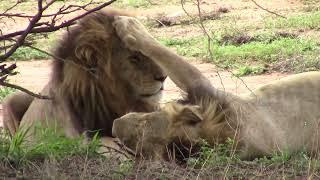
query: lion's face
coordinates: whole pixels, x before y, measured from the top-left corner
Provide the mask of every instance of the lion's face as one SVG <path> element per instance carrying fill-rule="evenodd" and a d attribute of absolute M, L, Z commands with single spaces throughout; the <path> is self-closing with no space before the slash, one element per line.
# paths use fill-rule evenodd
<path fill-rule="evenodd" d="M 116 36 L 115 38 L 118 39 L 113 42 L 117 43 L 113 45 L 112 56 L 111 68 L 114 73 L 118 76 L 119 81 L 126 82 L 126 87 L 132 96 L 136 95 L 138 99 L 141 99 L 154 101 L 158 101 L 161 96 L 163 88 L 163 83 L 167 76 L 162 69 L 149 58 L 145 56 L 139 52 L 134 52 L 126 48 Z"/>
<path fill-rule="evenodd" d="M 144 113 L 137 113 L 133 112 L 135 113 L 130 113 L 120 118 L 115 120 L 113 126 L 113 135 L 116 135 L 125 145 L 133 150 L 139 154 L 146 156 L 155 156 L 155 154 L 161 154 L 163 147 L 165 147 L 167 143 L 167 137 L 168 127 L 170 123 L 168 121 L 169 119 L 166 114 L 162 112 Z"/>
<path fill-rule="evenodd" d="M 123 97 L 132 100 L 141 100 L 149 102 L 152 104 L 158 103 L 160 97 L 163 89 L 163 83 L 167 76 L 161 68 L 152 60 L 141 53 L 133 51 L 127 48 L 117 35 L 112 25 L 113 17 L 100 12 L 87 17 L 86 19 L 80 22 L 79 27 L 74 30 L 73 35 L 69 36 L 70 40 L 73 44 L 69 45 L 74 49 L 66 50 L 62 50 L 68 54 L 69 52 L 74 52 L 75 60 L 77 64 L 89 69 L 95 69 L 96 76 L 100 78 L 99 81 L 107 83 L 109 89 L 113 91 L 112 93 Z M 78 73 L 84 74 L 81 68 Z M 59 57 L 65 58 L 61 54 Z"/>
<path fill-rule="evenodd" d="M 180 144 L 196 144 L 200 139 L 200 125 L 202 120 L 197 111 L 198 106 L 187 106 L 172 104 L 160 111 L 148 113 L 129 113 L 115 120 L 113 126 L 113 136 L 118 137 L 124 144 L 138 153 L 148 157 L 161 156 L 166 152 L 168 145 L 173 143 Z"/>

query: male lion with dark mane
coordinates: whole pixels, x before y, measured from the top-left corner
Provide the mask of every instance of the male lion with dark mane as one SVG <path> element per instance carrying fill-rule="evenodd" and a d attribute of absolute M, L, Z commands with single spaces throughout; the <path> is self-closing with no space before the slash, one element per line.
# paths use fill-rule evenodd
<path fill-rule="evenodd" d="M 211 85 L 208 79 L 201 74 L 198 70 L 172 51 L 158 43 L 134 17 L 116 17 L 114 24 L 118 35 L 128 48 L 134 51 L 138 51 L 148 57 L 162 68 L 175 83 L 180 88 L 187 94 L 184 100 L 169 103 L 159 110 L 154 112 L 146 113 L 132 112 L 114 121 L 113 130 L 113 135 L 117 137 L 130 148 L 136 150 L 138 154 L 151 158 L 164 158 L 167 154 L 168 146 L 174 143 L 183 147 L 192 147 L 198 144 L 201 139 L 205 139 L 212 146 L 224 142 L 229 138 L 234 139 L 234 146 L 242 159 L 250 159 L 281 151 L 292 153 L 303 150 L 311 154 L 317 153 L 320 147 L 320 72 L 308 72 L 290 76 L 261 87 L 249 94 L 238 96 L 217 89 Z"/>
<path fill-rule="evenodd" d="M 18 128 L 22 128 L 29 129 L 31 135 L 33 131 L 28 128 L 38 122 L 45 127 L 56 127 L 61 130 L 69 137 L 75 137 L 85 132 L 89 138 L 98 131 L 100 136 L 108 137 L 112 137 L 112 124 L 115 119 L 131 111 L 140 112 L 150 112 L 158 109 L 160 97 L 163 89 L 163 85 L 166 75 L 159 66 L 141 53 L 127 48 L 118 37 L 112 24 L 115 15 L 123 15 L 124 13 L 108 10 L 110 11 L 99 11 L 87 16 L 78 22 L 76 26 L 68 30 L 65 34 L 54 52 L 55 57 L 53 61 L 51 78 L 40 94 L 48 95 L 51 99 L 47 100 L 40 99 L 36 99 L 29 95 L 22 92 L 17 92 L 6 97 L 3 104 L 4 108 L 4 126 L 8 129 L 11 134 L 15 134 Z"/>

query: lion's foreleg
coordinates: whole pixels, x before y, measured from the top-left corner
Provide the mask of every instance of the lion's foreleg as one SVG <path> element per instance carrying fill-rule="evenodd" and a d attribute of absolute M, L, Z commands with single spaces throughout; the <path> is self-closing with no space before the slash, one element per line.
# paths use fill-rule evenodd
<path fill-rule="evenodd" d="M 157 42 L 147 31 L 144 27 L 137 19 L 130 17 L 121 16 L 116 18 L 113 24 L 115 28 L 119 37 L 126 45 L 129 49 L 142 52 L 143 54 L 151 59 L 163 69 L 174 82 L 178 87 L 187 92 L 191 89 L 196 86 L 210 86 L 210 82 L 198 69 L 187 62 L 180 56 L 175 53 L 169 49 Z"/>
<path fill-rule="evenodd" d="M 18 128 L 23 116 L 29 107 L 34 98 L 31 96 L 25 93 L 18 91 L 7 96 L 3 101 L 3 124 L 5 129 L 9 130 L 9 132 L 12 136 L 15 133 Z"/>
<path fill-rule="evenodd" d="M 210 82 L 198 69 L 189 63 L 183 58 L 172 51 L 166 47 L 163 46 L 157 42 L 151 42 L 150 44 L 146 43 L 146 47 L 140 50 L 142 53 L 149 57 L 163 69 L 174 82 L 177 86 L 186 92 L 188 92 L 196 86 L 211 86 Z"/>

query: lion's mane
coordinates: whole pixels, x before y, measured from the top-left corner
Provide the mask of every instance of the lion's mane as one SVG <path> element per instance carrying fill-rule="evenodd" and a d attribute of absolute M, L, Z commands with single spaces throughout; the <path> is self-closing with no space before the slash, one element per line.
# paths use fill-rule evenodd
<path fill-rule="evenodd" d="M 147 112 L 155 110 L 159 104 L 146 103 L 137 97 L 131 95 L 130 88 L 127 88 L 127 82 L 117 79 L 115 74 L 122 73 L 114 71 L 111 67 L 111 63 L 117 59 L 111 59 L 113 51 L 121 51 L 120 41 L 117 38 L 111 23 L 114 14 L 120 15 L 118 11 L 107 12 L 105 11 L 100 11 L 89 16 L 80 21 L 78 26 L 66 33 L 63 39 L 57 47 L 54 53 L 55 57 L 53 64 L 53 74 L 51 78 L 51 82 L 54 89 L 51 93 L 56 97 L 64 99 L 70 109 L 70 113 L 74 115 L 77 120 L 76 124 L 80 132 L 94 130 L 100 130 L 100 134 L 110 136 L 113 122 L 114 119 L 130 111 Z M 105 58 L 100 61 L 99 58 Z"/>

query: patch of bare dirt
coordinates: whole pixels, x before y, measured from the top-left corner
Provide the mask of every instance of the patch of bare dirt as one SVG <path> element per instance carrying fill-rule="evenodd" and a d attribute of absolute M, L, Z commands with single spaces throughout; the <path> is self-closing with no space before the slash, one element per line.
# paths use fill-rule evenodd
<path fill-rule="evenodd" d="M 201 9 L 203 12 L 218 11 L 222 9 L 229 9 L 230 11 L 239 10 L 244 10 L 251 9 L 264 11 L 260 9 L 253 2 L 249 0 L 241 0 L 237 1 L 231 0 L 223 0 L 225 1 L 217 0 L 201 0 L 200 3 Z M 146 8 L 139 8 L 138 14 L 144 16 L 155 17 L 159 14 L 171 14 L 178 13 L 182 10 L 180 1 L 175 1 L 175 4 L 169 3 L 166 5 L 159 5 L 151 7 Z M 265 1 L 257 0 L 256 2 L 265 8 L 280 11 L 294 10 L 295 9 L 301 8 L 302 4 L 300 1 L 294 0 L 275 0 Z M 188 1 L 184 5 L 185 9 L 187 9 L 188 13 L 193 14 L 197 14 L 198 8 L 194 1 Z"/>
<path fill-rule="evenodd" d="M 197 4 L 193 2 L 195 1 L 184 3 L 184 10 L 179 2 L 175 1 L 175 4 L 170 4 L 155 6 L 146 8 L 135 8 L 137 15 L 146 17 L 158 25 L 162 23 L 162 28 L 151 28 L 150 30 L 152 34 L 159 36 L 174 37 L 178 36 L 189 37 L 203 34 L 202 30 L 197 23 L 194 23 L 194 18 L 197 19 L 199 14 Z M 239 26 L 242 24 L 254 24 L 257 26 L 263 25 L 262 20 L 269 16 L 273 16 L 273 15 L 259 8 L 251 0 L 241 0 L 237 1 L 231 0 L 222 1 L 216 0 L 203 0 L 200 5 L 201 14 L 206 18 L 203 19 L 211 19 L 228 18 L 231 25 Z M 293 0 L 276 0 L 264 1 L 258 0 L 257 3 L 267 9 L 286 16 L 295 12 L 305 6 L 301 1 Z M 206 25 L 206 28 L 213 31 L 225 28 L 226 24 L 222 23 L 218 20 Z M 183 28 L 176 27 L 171 25 L 183 25 Z"/>

